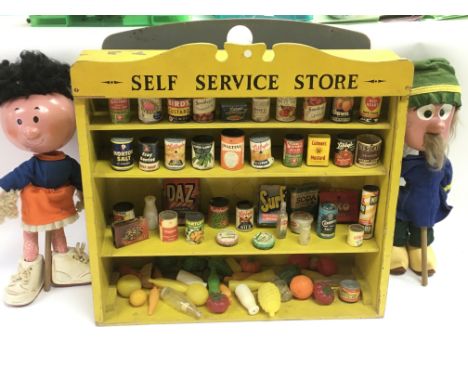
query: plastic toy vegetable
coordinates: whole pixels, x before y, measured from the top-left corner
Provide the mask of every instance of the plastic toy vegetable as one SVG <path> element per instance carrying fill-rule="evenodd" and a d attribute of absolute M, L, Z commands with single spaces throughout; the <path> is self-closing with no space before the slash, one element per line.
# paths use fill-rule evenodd
<path fill-rule="evenodd" d="M 229 298 L 224 294 L 220 293 L 211 293 L 208 298 L 206 305 L 207 309 L 212 313 L 220 314 L 223 313 L 229 308 L 230 304 Z"/>
<path fill-rule="evenodd" d="M 317 262 L 316 266 L 319 273 L 325 276 L 329 276 L 333 275 L 337 273 L 338 268 L 337 264 L 335 260 L 329 257 L 320 257 Z"/>
<path fill-rule="evenodd" d="M 276 285 L 270 282 L 267 282 L 260 286 L 258 290 L 258 299 L 260 307 L 272 318 L 279 310 L 281 306 L 281 297 L 280 292 Z"/>
<path fill-rule="evenodd" d="M 150 279 L 148 280 L 156 286 L 161 288 L 168 287 L 180 292 L 184 293 L 187 291 L 188 285 L 176 280 L 165 278 L 153 278 L 155 279 Z"/>
<path fill-rule="evenodd" d="M 400 188 L 397 209 L 397 215 L 390 269 L 392 274 L 403 274 L 409 266 L 415 273 L 423 273 L 423 285 L 427 285 L 427 276 L 435 273 L 435 256 L 430 247 L 434 237 L 433 226 L 438 222 L 446 218 L 452 208 L 447 203 L 447 196 L 451 186 L 452 168 L 450 161 L 446 156 L 449 138 L 452 132 L 455 113 L 461 106 L 461 90 L 453 68 L 447 60 L 440 58 L 435 58 L 415 63 L 413 86 L 409 100 L 405 138 L 404 156 L 402 162 Z"/>
<path fill-rule="evenodd" d="M 159 290 L 155 285 L 150 291 L 148 297 L 148 312 L 147 310 L 148 315 L 152 316 L 156 308 L 157 304 L 159 300 Z"/>
<path fill-rule="evenodd" d="M 333 302 L 335 297 L 334 292 L 327 282 L 322 281 L 318 281 L 314 283 L 313 296 L 314 298 L 319 304 L 324 305 L 329 305 Z"/>
<path fill-rule="evenodd" d="M 261 263 L 259 260 L 251 258 L 242 258 L 240 262 L 240 265 L 243 272 L 258 273 L 261 269 Z"/>
<path fill-rule="evenodd" d="M 0 208 L 0 223 L 4 217 L 15 216 L 16 204 L 12 199 L 17 191 L 21 191 L 20 195 L 22 208 L 23 250 L 17 273 L 11 280 L 5 291 L 4 300 L 7 305 L 20 306 L 29 304 L 36 298 L 43 286 L 43 257 L 39 254 L 38 231 L 50 231 L 53 249 L 52 258 L 52 283 L 64 286 L 90 283 L 91 277 L 87 256 L 80 250 L 81 246 L 69 249 L 63 227 L 76 221 L 83 204 L 81 173 L 79 163 L 59 150 L 73 138 L 76 127 L 74 110 L 70 87 L 69 65 L 52 60 L 40 52 L 23 51 L 18 62 L 12 63 L 6 60 L 0 63 L 0 124 L 8 140 L 19 148 L 34 153 L 31 158 L 0 179 L 0 205 L 4 205 L 3 200 L 7 203 L 8 208 L 4 209 Z M 76 206 L 73 198 L 76 190 L 79 202 Z"/>

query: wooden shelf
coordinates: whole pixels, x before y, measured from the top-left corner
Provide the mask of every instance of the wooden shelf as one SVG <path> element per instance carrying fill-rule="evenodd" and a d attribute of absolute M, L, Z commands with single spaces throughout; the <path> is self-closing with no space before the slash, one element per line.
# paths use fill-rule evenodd
<path fill-rule="evenodd" d="M 366 305 L 361 301 L 354 303 L 341 302 L 336 295 L 334 302 L 330 305 L 326 306 L 319 305 L 313 299 L 308 299 L 303 301 L 297 300 L 293 300 L 283 303 L 280 309 L 274 317 L 270 318 L 266 313 L 261 310 L 257 315 L 250 316 L 234 297 L 232 304 L 224 314 L 215 314 L 211 313 L 204 307 L 199 308 L 202 315 L 201 319 L 196 319 L 175 310 L 162 301 L 159 302 L 153 315 L 148 317 L 147 310 L 147 306 L 136 308 L 130 306 L 127 299 L 116 297 L 113 311 L 108 312 L 107 319 L 101 324 L 105 325 L 122 324 L 188 323 L 203 322 L 259 321 L 292 320 L 300 320 L 313 318 L 316 319 L 334 319 L 338 318 L 345 319 L 368 317 L 378 317 L 377 311 L 370 305 Z"/>
<path fill-rule="evenodd" d="M 380 122 L 376 124 L 366 124 L 358 122 L 354 122 L 341 124 L 328 121 L 317 123 L 311 123 L 302 121 L 286 122 L 279 122 L 273 119 L 267 122 L 256 122 L 252 121 L 238 122 L 228 122 L 216 121 L 208 123 L 199 123 L 195 122 L 181 123 L 171 123 L 167 121 L 162 121 L 157 123 L 147 124 L 137 121 L 136 120 L 125 124 L 113 124 L 109 122 L 109 116 L 95 116 L 89 126 L 90 131 L 114 131 L 118 130 L 125 131 L 169 130 L 198 130 L 215 129 L 236 128 L 245 130 L 254 129 L 283 130 L 293 129 L 316 130 L 386 130 L 390 129 L 390 123 L 386 122 Z"/>
<path fill-rule="evenodd" d="M 300 167 L 296 168 L 285 167 L 280 161 L 275 161 L 271 167 L 266 169 L 258 169 L 251 167 L 249 163 L 245 163 L 244 168 L 236 171 L 232 171 L 221 168 L 217 161 L 214 168 L 207 170 L 199 170 L 192 167 L 191 163 L 187 160 L 185 169 L 175 171 L 169 170 L 162 165 L 158 170 L 151 172 L 147 172 L 140 170 L 136 164 L 132 169 L 125 171 L 120 171 L 114 170 L 111 166 L 110 161 L 100 160 L 96 162 L 94 170 L 94 177 L 99 178 L 130 179 L 161 178 L 252 178 L 268 178 L 283 177 L 287 178 L 300 177 L 356 177 L 379 176 L 387 176 L 387 171 L 383 165 L 368 169 L 361 168 L 354 165 L 346 168 L 336 166 L 331 163 L 325 167 L 308 166 L 304 164 Z"/>
<path fill-rule="evenodd" d="M 249 232 L 239 232 L 239 243 L 232 247 L 225 247 L 218 245 L 215 241 L 215 237 L 219 229 L 213 229 L 205 224 L 205 239 L 202 243 L 197 245 L 186 242 L 184 236 L 184 227 L 179 227 L 179 240 L 172 242 L 162 242 L 157 234 L 152 233 L 149 239 L 117 249 L 113 246 L 111 229 L 107 228 L 100 256 L 105 257 L 130 257 L 141 256 L 145 257 L 162 256 L 186 256 L 249 255 L 288 255 L 293 253 L 316 254 L 323 254 L 344 253 L 348 254 L 365 253 L 374 253 L 380 251 L 376 239 L 365 240 L 361 247 L 353 247 L 348 245 L 346 241 L 347 231 L 347 224 L 337 224 L 335 239 L 323 239 L 318 237 L 313 229 L 309 245 L 303 246 L 298 243 L 298 235 L 289 230 L 286 239 L 276 240 L 275 246 L 269 250 L 260 250 L 254 247 L 251 242 L 252 237 L 259 231 L 266 231 L 274 234 L 274 228 L 256 228 Z M 232 226 L 228 228 L 234 229 Z"/>

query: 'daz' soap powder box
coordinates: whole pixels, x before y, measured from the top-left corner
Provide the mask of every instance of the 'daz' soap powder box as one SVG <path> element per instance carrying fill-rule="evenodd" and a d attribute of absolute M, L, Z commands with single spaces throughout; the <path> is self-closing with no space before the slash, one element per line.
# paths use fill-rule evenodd
<path fill-rule="evenodd" d="M 163 205 L 165 210 L 172 210 L 178 212 L 178 224 L 181 225 L 185 224 L 185 212 L 198 211 L 200 198 L 200 179 L 196 178 L 193 179 L 189 178 L 187 179 L 163 179 Z"/>
<path fill-rule="evenodd" d="M 277 217 L 280 210 L 281 204 L 282 201 L 286 201 L 286 186 L 278 185 L 261 185 L 259 193 L 258 223 L 258 224 L 264 226 L 275 226 L 277 221 Z"/>

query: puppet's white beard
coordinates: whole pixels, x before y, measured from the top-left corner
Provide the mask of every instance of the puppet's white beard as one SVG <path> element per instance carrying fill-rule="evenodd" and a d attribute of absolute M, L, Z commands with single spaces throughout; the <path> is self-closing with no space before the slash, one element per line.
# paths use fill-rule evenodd
<path fill-rule="evenodd" d="M 437 134 L 428 134 L 428 133 L 424 135 L 424 141 L 425 157 L 430 167 L 434 168 L 436 170 L 441 170 L 444 164 L 445 160 L 445 156 L 447 145 L 441 135 Z"/>

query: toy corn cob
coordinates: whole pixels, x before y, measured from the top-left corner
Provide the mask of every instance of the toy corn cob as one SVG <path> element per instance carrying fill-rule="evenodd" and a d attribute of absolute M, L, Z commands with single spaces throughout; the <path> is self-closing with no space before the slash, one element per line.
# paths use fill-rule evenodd
<path fill-rule="evenodd" d="M 271 318 L 277 313 L 280 308 L 281 304 L 281 295 L 279 289 L 272 282 L 267 282 L 259 287 L 258 292 L 258 300 L 261 307 Z"/>

